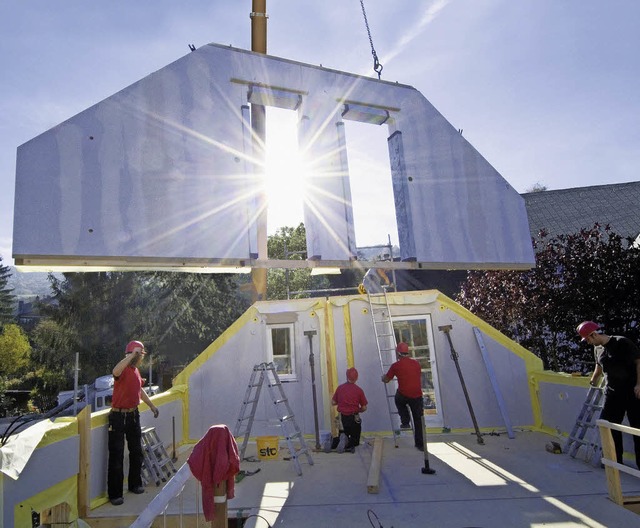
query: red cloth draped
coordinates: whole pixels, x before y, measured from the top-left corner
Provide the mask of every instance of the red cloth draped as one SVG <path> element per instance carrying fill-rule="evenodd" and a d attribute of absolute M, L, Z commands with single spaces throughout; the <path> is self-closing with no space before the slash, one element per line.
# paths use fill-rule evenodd
<path fill-rule="evenodd" d="M 239 471 L 240 462 L 237 444 L 233 436 L 226 425 L 215 425 L 210 427 L 208 431 L 195 446 L 187 461 L 194 477 L 200 481 L 203 491 L 202 495 L 203 511 L 207 522 L 214 519 L 214 486 L 226 480 L 227 499 L 232 499 L 234 495 L 234 477 Z"/>

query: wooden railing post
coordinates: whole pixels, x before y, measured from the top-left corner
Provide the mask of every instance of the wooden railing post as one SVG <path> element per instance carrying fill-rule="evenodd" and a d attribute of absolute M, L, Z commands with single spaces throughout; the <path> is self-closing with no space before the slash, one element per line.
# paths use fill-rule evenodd
<path fill-rule="evenodd" d="M 607 485 L 610 499 L 618 505 L 624 505 L 619 472 L 616 468 L 605 464 L 605 472 L 607 480 Z M 608 421 L 598 420 L 597 422 L 599 429 L 603 454 L 603 458 L 615 462 L 617 459 L 615 446 Z"/>
<path fill-rule="evenodd" d="M 226 481 L 223 481 L 215 485 L 214 490 L 214 513 L 215 517 L 211 523 L 211 528 L 228 528 L 228 517 L 227 494 L 227 490 Z"/>
<path fill-rule="evenodd" d="M 89 492 L 91 437 L 91 407 L 88 403 L 77 416 L 77 420 L 79 437 L 79 468 L 77 484 L 77 495 L 78 517 L 85 518 L 88 516 L 90 508 L 90 492 Z"/>

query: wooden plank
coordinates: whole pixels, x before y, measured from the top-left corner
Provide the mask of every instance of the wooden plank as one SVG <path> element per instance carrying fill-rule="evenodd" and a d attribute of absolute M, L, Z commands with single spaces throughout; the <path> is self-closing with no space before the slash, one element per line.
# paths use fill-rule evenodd
<path fill-rule="evenodd" d="M 381 465 L 381 461 L 383 452 L 384 438 L 382 437 L 376 437 L 373 450 L 372 458 L 367 481 L 367 491 L 371 494 L 375 494 L 379 493 L 379 486 Z"/>
<path fill-rule="evenodd" d="M 70 524 L 70 516 L 71 508 L 68 503 L 61 503 L 41 512 L 41 524 Z"/>
<path fill-rule="evenodd" d="M 617 504 L 623 506 L 623 501 L 619 471 L 613 464 L 617 465 L 615 447 L 610 429 L 608 423 L 598 420 L 598 424 L 603 452 L 603 459 L 602 461 L 605 466 L 605 470 L 607 481 L 607 486 L 610 499 Z"/>
<path fill-rule="evenodd" d="M 90 463 L 91 457 L 90 453 L 91 445 L 91 406 L 87 404 L 77 416 L 77 421 L 79 437 L 79 471 L 77 481 L 77 496 L 78 514 L 80 518 L 85 518 L 89 515 L 90 507 L 89 485 L 90 471 Z"/>

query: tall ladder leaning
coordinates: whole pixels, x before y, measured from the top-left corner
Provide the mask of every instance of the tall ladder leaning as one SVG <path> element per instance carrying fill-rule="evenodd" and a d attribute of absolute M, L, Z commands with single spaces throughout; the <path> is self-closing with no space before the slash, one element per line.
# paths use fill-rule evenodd
<path fill-rule="evenodd" d="M 599 433 L 596 423 L 604 403 L 604 383 L 602 377 L 597 386 L 590 386 L 585 401 L 574 426 L 563 448 L 563 452 L 568 454 L 575 459 L 581 447 L 584 447 L 584 460 L 595 466 L 599 465 L 602 455 L 602 450 Z"/>
<path fill-rule="evenodd" d="M 380 366 L 382 375 L 386 374 L 391 364 L 395 362 L 396 356 L 396 341 L 387 293 L 387 286 L 383 286 L 383 293 L 369 293 L 367 290 L 367 298 L 378 351 Z M 398 439 L 400 435 L 399 427 L 399 414 L 395 406 L 395 389 L 398 383 L 394 380 L 384 385 L 387 405 L 394 442 L 395 447 L 398 448 Z M 393 415 L 398 416 L 398 421 L 394 420 Z M 420 424 L 414 424 L 414 426 L 420 427 Z"/>
<path fill-rule="evenodd" d="M 286 441 L 290 454 L 298 475 L 303 475 L 299 460 L 300 455 L 306 455 L 309 465 L 314 463 L 303 435 L 295 420 L 294 414 L 287 398 L 273 362 L 264 362 L 254 366 L 236 425 L 233 437 L 244 437 L 240 449 L 240 459 L 243 460 L 253 424 L 257 406 L 263 385 L 267 383 L 267 388 L 279 421 L 282 433 Z"/>

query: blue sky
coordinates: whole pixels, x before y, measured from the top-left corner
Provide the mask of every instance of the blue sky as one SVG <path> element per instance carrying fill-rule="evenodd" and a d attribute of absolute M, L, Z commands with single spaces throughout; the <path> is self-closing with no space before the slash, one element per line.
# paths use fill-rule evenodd
<path fill-rule="evenodd" d="M 391 2 L 365 0 L 373 41 L 383 69 L 382 78 L 416 87 L 520 193 L 538 183 L 556 189 L 640 180 L 640 30 L 640 3 L 636 0 L 426 0 L 398 0 Z M 212 41 L 250 50 L 250 0 L 135 0 L 25 0 L 0 2 L 0 254 L 5 264 L 12 264 L 11 248 L 16 150 L 19 145 L 188 53 L 189 43 L 199 47 Z M 358 0 L 267 0 L 269 54 L 358 74 L 373 75 L 371 52 Z M 349 158 L 355 165 L 371 163 L 375 155 L 365 150 Z"/>

